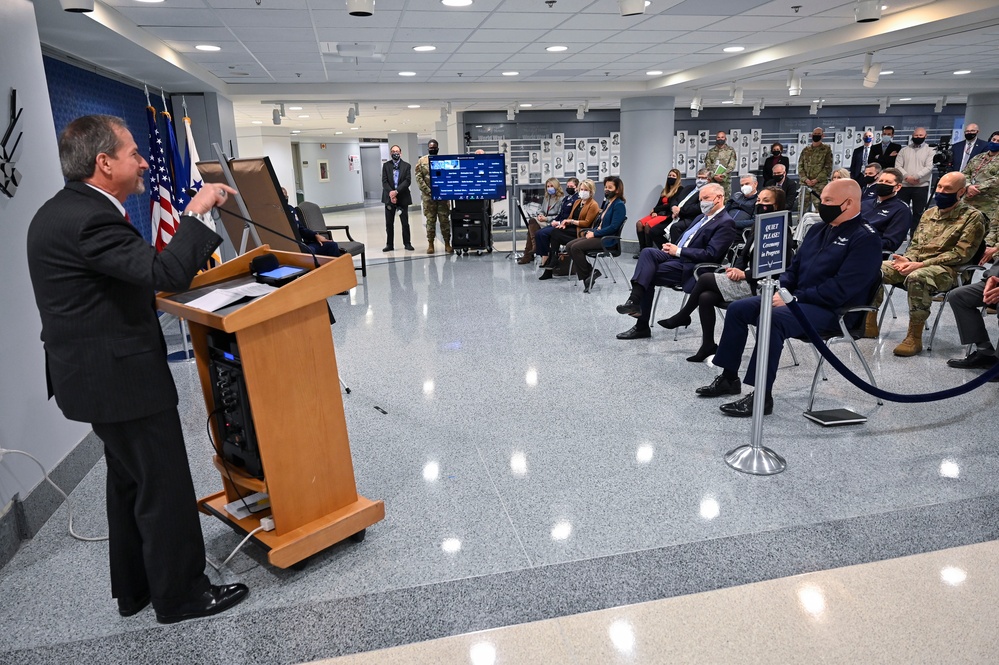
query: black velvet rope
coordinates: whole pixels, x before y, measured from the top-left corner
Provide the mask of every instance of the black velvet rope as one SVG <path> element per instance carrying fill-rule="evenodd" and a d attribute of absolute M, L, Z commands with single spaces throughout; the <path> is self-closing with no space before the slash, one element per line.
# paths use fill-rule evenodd
<path fill-rule="evenodd" d="M 826 361 L 856 387 L 873 396 L 890 401 L 906 403 L 923 403 L 956 397 L 967 393 L 999 376 L 999 364 L 960 386 L 930 393 L 916 394 L 904 394 L 889 392 L 869 384 L 852 372 L 836 355 L 831 352 L 820 335 L 804 315 L 796 301 L 792 301 L 786 305 L 802 327 L 807 337 Z"/>

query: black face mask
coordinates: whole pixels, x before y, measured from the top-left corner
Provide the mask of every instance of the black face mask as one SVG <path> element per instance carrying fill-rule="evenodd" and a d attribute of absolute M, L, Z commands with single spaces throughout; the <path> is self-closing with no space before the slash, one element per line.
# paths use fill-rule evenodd
<path fill-rule="evenodd" d="M 666 183 L 667 187 L 671 187 L 676 184 L 677 179 L 674 177 L 669 177 L 666 179 Z"/>
<path fill-rule="evenodd" d="M 571 186 L 566 186 L 566 191 L 568 195 L 574 195 L 576 192 L 576 188 Z"/>
<path fill-rule="evenodd" d="M 812 141 L 817 143 L 822 141 L 823 136 L 819 134 L 813 134 L 811 137 Z"/>
<path fill-rule="evenodd" d="M 978 133 L 974 133 L 966 132 L 964 135 L 966 141 L 975 141 L 977 137 Z"/>
<path fill-rule="evenodd" d="M 774 204 L 757 204 L 755 207 L 756 214 L 763 214 L 767 213 L 774 212 L 775 208 Z"/>
<path fill-rule="evenodd" d="M 876 186 L 876 192 L 878 196 L 882 198 L 892 196 L 894 193 L 895 186 L 885 183 L 878 183 Z"/>
<path fill-rule="evenodd" d="M 862 179 L 861 183 L 866 186 L 874 182 L 875 178 L 875 176 L 870 176 L 866 175 L 862 177 Z"/>
<path fill-rule="evenodd" d="M 781 174 L 774 173 L 773 176 L 774 179 L 779 182 L 783 181 L 787 173 Z"/>
<path fill-rule="evenodd" d="M 775 149 L 771 151 L 773 156 L 778 157 L 782 154 L 782 151 L 778 149 Z"/>
<path fill-rule="evenodd" d="M 836 205 L 829 205 L 820 203 L 818 207 L 818 213 L 823 222 L 830 223 L 840 216 L 843 212 L 842 208 L 842 204 Z"/>
<path fill-rule="evenodd" d="M 436 148 L 428 148 L 428 151 L 429 155 L 437 155 L 439 151 L 439 149 L 435 147 Z"/>
<path fill-rule="evenodd" d="M 722 139 L 716 139 L 715 144 L 720 147 L 725 145 L 726 144 L 726 140 Z"/>
<path fill-rule="evenodd" d="M 912 137 L 912 143 L 917 146 L 921 145 L 925 141 L 925 137 Z"/>
<path fill-rule="evenodd" d="M 611 199 L 615 197 L 616 195 L 616 191 L 609 190 L 605 189 L 604 192 L 605 199 Z"/>

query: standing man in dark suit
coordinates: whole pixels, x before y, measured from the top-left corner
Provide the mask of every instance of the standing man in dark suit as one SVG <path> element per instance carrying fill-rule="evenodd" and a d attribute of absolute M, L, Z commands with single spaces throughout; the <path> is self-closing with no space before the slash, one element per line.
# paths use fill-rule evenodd
<path fill-rule="evenodd" d="M 697 263 L 719 263 L 737 236 L 735 222 L 724 208 L 724 190 L 719 183 L 709 183 L 699 190 L 699 199 L 702 213 L 687 230 L 676 244 L 666 243 L 659 249 L 651 247 L 642 250 L 632 280 L 632 293 L 625 303 L 617 307 L 617 312 L 638 318 L 636 324 L 630 329 L 617 335 L 617 339 L 628 340 L 652 337 L 649 323 L 656 286 L 683 285 L 686 291 L 692 290 L 696 279 L 694 268 Z"/>
<path fill-rule="evenodd" d="M 850 169 L 851 178 L 859 183 L 863 187 L 871 183 L 864 182 L 864 171 L 867 165 L 871 163 L 878 163 L 878 159 L 881 154 L 881 145 L 875 145 L 873 142 L 873 133 L 869 131 L 864 131 L 862 145 L 853 151 Z"/>
<path fill-rule="evenodd" d="M 397 145 L 393 145 L 390 150 L 391 160 L 383 164 L 382 181 L 383 189 L 382 202 L 385 206 L 386 231 L 387 241 L 383 252 L 394 251 L 394 226 L 395 212 L 399 209 L 404 248 L 409 251 L 414 251 L 411 241 L 410 230 L 408 218 L 408 208 L 412 203 L 410 188 L 412 177 L 411 165 L 401 159 L 401 148 Z"/>
<path fill-rule="evenodd" d="M 881 152 L 875 160 L 881 165 L 883 169 L 895 167 L 898 155 L 902 148 L 902 145 L 894 142 L 893 140 L 895 128 L 891 125 L 887 125 L 882 128 Z"/>
<path fill-rule="evenodd" d="M 85 116 L 72 121 L 61 134 L 58 148 L 67 186 L 42 206 L 30 224 L 27 240 L 28 266 L 41 319 L 49 390 L 67 419 L 91 423 L 105 447 L 111 588 L 121 616 L 132 616 L 152 601 L 158 621 L 165 624 L 215 614 L 240 602 L 249 591 L 243 584 L 212 586 L 205 574 L 205 550 L 177 405 L 178 395 L 166 359 L 166 347 L 157 318 L 154 297 L 155 290 L 183 291 L 221 242 L 209 213 L 235 191 L 227 186 L 205 185 L 190 202 L 169 245 L 158 254 L 130 224 L 122 204 L 132 193 L 142 193 L 147 165 L 123 120 L 112 116 Z"/>
<path fill-rule="evenodd" d="M 965 140 L 953 144 L 952 149 L 952 161 L 949 171 L 963 171 L 972 158 L 981 153 L 987 151 L 987 142 L 978 138 L 979 130 L 979 126 L 975 123 L 969 123 L 965 129 Z"/>

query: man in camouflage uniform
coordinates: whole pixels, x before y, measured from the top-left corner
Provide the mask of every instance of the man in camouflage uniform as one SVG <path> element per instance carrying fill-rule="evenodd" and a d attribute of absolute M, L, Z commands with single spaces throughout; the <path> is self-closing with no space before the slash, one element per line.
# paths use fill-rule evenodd
<path fill-rule="evenodd" d="M 833 160 L 832 150 L 830 146 L 823 143 L 824 130 L 820 127 L 816 127 L 811 134 L 812 144 L 803 149 L 799 157 L 798 168 L 799 179 L 800 183 L 809 187 L 813 191 L 804 198 L 805 211 L 809 209 L 813 203 L 817 206 L 820 200 L 821 191 L 829 181 L 832 172 Z"/>
<path fill-rule="evenodd" d="M 906 357 L 915 355 L 922 350 L 922 333 L 930 313 L 933 293 L 951 288 L 957 276 L 954 266 L 970 262 L 985 236 L 985 224 L 983 215 L 962 200 L 966 192 L 966 178 L 961 172 L 951 172 L 941 177 L 936 188 L 936 206 L 926 210 L 904 255 L 893 254 L 892 259 L 882 263 L 883 284 L 903 285 L 908 294 L 909 324 L 907 336 L 894 350 L 894 355 Z M 876 312 L 869 312 L 866 322 L 865 335 L 875 338 L 878 334 Z M 876 298 L 875 305 L 880 305 L 883 298 L 883 288 Z"/>
<path fill-rule="evenodd" d="M 415 178 L 422 195 L 422 207 L 426 222 L 428 245 L 427 254 L 433 254 L 435 250 L 436 228 L 439 220 L 441 235 L 445 245 L 445 252 L 449 254 L 454 253 L 451 245 L 450 210 L 448 201 L 436 201 L 432 199 L 430 182 L 429 155 L 438 155 L 439 145 L 435 139 L 431 139 L 428 143 L 428 155 L 420 157 L 415 168 Z"/>
<path fill-rule="evenodd" d="M 725 132 L 721 131 L 716 134 L 715 147 L 711 148 L 705 156 L 704 164 L 709 173 L 710 181 L 720 184 L 724 190 L 725 202 L 731 198 L 731 177 L 735 172 L 738 158 L 735 150 L 726 144 L 727 136 Z M 726 169 L 723 174 L 716 174 L 716 170 L 719 165 Z"/>
<path fill-rule="evenodd" d="M 969 182 L 965 201 L 985 215 L 989 225 L 986 237 L 986 251 L 981 261 L 983 265 L 992 259 L 999 248 L 999 132 L 994 132 L 989 139 L 988 150 L 970 159 L 963 172 Z"/>

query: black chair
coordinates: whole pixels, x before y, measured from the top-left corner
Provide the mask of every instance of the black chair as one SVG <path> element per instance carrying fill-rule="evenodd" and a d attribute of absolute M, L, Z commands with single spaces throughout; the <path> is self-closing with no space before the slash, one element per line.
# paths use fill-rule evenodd
<path fill-rule="evenodd" d="M 317 204 L 309 202 L 301 202 L 297 208 L 300 219 L 305 226 L 314 231 L 321 233 L 343 230 L 346 234 L 347 241 L 336 241 L 342 250 L 352 256 L 360 256 L 361 261 L 359 267 L 355 267 L 355 271 L 359 269 L 366 278 L 366 259 L 365 244 L 353 240 L 348 225 L 327 226 L 322 212 Z"/>
<path fill-rule="evenodd" d="M 616 259 L 622 254 L 620 236 L 603 236 L 601 240 L 614 240 L 613 244 L 609 247 L 605 246 L 598 250 L 594 250 L 586 253 L 586 256 L 594 261 L 594 268 L 591 272 L 588 282 L 585 286 L 584 293 L 589 293 L 594 281 L 596 277 L 597 267 L 602 265 L 615 284 L 617 283 L 614 275 L 607 262 L 610 262 L 614 264 L 622 274 L 626 284 L 629 280 L 627 275 Z M 570 259 L 570 275 L 572 266 Z"/>

